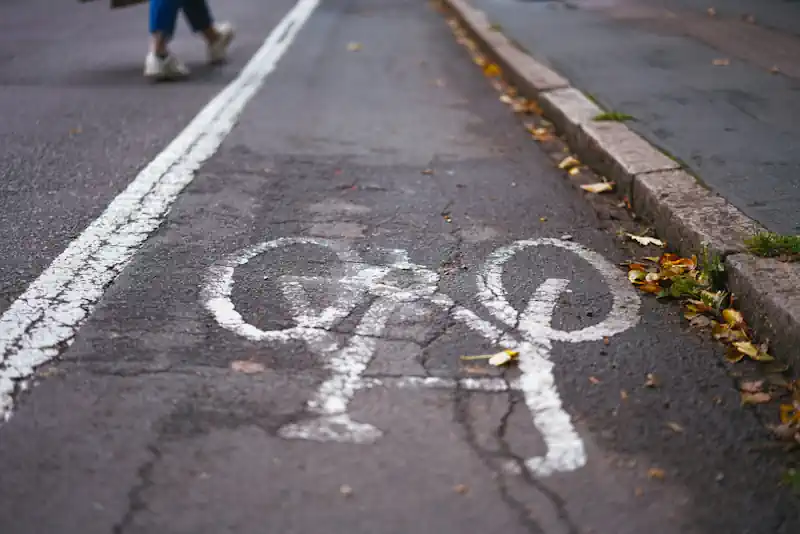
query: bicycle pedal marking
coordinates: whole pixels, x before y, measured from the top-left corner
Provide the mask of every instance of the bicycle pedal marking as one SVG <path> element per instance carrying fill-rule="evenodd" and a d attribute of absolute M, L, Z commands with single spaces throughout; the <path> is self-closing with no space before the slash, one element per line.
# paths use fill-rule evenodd
<path fill-rule="evenodd" d="M 287 439 L 364 444 L 376 442 L 383 434 L 374 425 L 353 421 L 348 413 L 349 404 L 357 391 L 373 387 L 438 388 L 491 392 L 520 391 L 547 448 L 545 455 L 528 459 L 525 464 L 532 473 L 541 476 L 578 469 L 587 462 L 584 444 L 563 407 L 555 382 L 550 354 L 553 341 L 575 343 L 597 340 L 618 334 L 636 325 L 639 320 L 639 297 L 612 263 L 599 254 L 574 242 L 548 238 L 518 241 L 498 249 L 489 256 L 477 279 L 478 301 L 502 327 L 455 303 L 449 296 L 438 291 L 439 274 L 425 267 L 411 262 L 406 251 L 399 249 L 382 249 L 388 260 L 376 265 L 367 263 L 343 241 L 302 237 L 289 237 L 261 243 L 233 254 L 209 268 L 202 294 L 203 303 L 221 326 L 252 341 L 283 342 L 299 339 L 322 358 L 329 373 L 307 404 L 307 410 L 314 417 L 281 427 L 278 434 Z M 442 378 L 411 376 L 388 378 L 365 377 L 364 373 L 374 357 L 377 343 L 395 310 L 410 303 L 423 303 L 448 312 L 452 318 L 496 345 L 519 351 L 520 378 L 512 384 L 496 378 Z M 611 310 L 601 322 L 576 331 L 553 329 L 552 320 L 558 300 L 572 281 L 561 278 L 547 278 L 533 293 L 521 312 L 509 303 L 503 281 L 506 263 L 518 253 L 535 247 L 555 247 L 576 255 L 597 270 L 612 295 Z M 281 276 L 278 285 L 290 307 L 295 325 L 286 329 L 266 331 L 247 323 L 238 312 L 231 299 L 235 270 L 260 255 L 279 249 L 298 245 L 313 245 L 331 250 L 341 263 L 341 275 L 334 280 L 318 276 Z M 320 310 L 312 310 L 306 288 L 309 284 L 325 284 L 334 288 L 334 303 Z M 369 301 L 352 335 L 343 344 L 331 330 L 334 326 Z"/>

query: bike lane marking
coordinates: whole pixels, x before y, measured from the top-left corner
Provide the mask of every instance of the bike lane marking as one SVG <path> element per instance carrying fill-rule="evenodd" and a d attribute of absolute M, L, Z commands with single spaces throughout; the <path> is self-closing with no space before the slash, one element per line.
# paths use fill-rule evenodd
<path fill-rule="evenodd" d="M 573 343 L 597 340 L 620 333 L 636 325 L 639 320 L 639 296 L 622 279 L 621 273 L 601 255 L 575 243 L 554 239 L 518 241 L 491 254 L 478 277 L 478 300 L 495 319 L 507 327 L 502 329 L 438 291 L 439 275 L 428 268 L 410 262 L 404 250 L 386 249 L 388 260 L 384 265 L 368 265 L 345 242 L 305 237 L 288 237 L 262 243 L 233 254 L 210 268 L 202 292 L 203 303 L 221 326 L 252 341 L 283 342 L 302 339 L 324 362 L 329 374 L 306 405 L 311 418 L 284 426 L 279 431 L 280 437 L 325 442 L 374 443 L 383 433 L 372 425 L 353 421 L 348 413 L 348 405 L 358 390 L 380 386 L 445 388 L 492 392 L 515 390 L 522 392 L 536 428 L 541 433 L 548 451 L 544 456 L 526 459 L 526 466 L 533 473 L 542 476 L 579 469 L 587 462 L 584 444 L 563 407 L 555 382 L 550 354 L 553 341 Z M 511 383 L 495 378 L 452 379 L 412 376 L 385 379 L 362 376 L 376 354 L 376 345 L 390 316 L 398 307 L 412 303 L 424 303 L 446 310 L 450 316 L 496 345 L 520 351 L 520 380 Z M 560 295 L 566 290 L 571 280 L 556 278 L 546 279 L 533 294 L 520 314 L 509 304 L 502 281 L 505 263 L 524 249 L 548 246 L 560 248 L 573 253 L 597 270 L 609 288 L 613 301 L 607 317 L 599 323 L 576 331 L 563 331 L 552 328 L 553 315 Z M 332 250 L 342 263 L 342 276 L 335 280 L 314 276 L 281 276 L 277 282 L 294 315 L 295 326 L 280 330 L 264 331 L 244 321 L 231 299 L 235 270 L 259 255 L 293 245 L 314 245 Z M 316 312 L 311 310 L 303 283 L 334 282 L 334 304 Z M 340 343 L 331 329 L 336 323 L 364 304 L 366 311 L 346 343 Z"/>
<path fill-rule="evenodd" d="M 137 175 L 124 191 L 114 198 L 103 213 L 84 230 L 11 305 L 0 318 L 0 422 L 9 418 L 13 407 L 13 395 L 19 383 L 33 374 L 35 368 L 51 360 L 72 343 L 77 332 L 89 317 L 108 286 L 114 281 L 149 236 L 161 223 L 178 195 L 194 178 L 201 165 L 214 154 L 236 123 L 245 106 L 258 91 L 319 4 L 319 0 L 299 0 L 273 30 L 236 78 L 205 106 L 176 138 Z"/>

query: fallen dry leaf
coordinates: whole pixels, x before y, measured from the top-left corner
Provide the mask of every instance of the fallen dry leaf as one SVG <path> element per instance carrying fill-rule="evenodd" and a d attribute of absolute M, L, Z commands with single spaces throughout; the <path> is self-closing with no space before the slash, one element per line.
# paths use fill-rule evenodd
<path fill-rule="evenodd" d="M 677 433 L 681 433 L 685 432 L 685 430 L 681 425 L 676 422 L 671 421 L 666 423 L 666 426 L 670 428 L 672 430 Z"/>
<path fill-rule="evenodd" d="M 716 16 L 716 10 L 712 7 L 710 8 L 708 8 L 707 12 L 709 16 Z"/>
<path fill-rule="evenodd" d="M 579 187 L 584 190 L 596 194 L 613 190 L 613 182 L 597 182 L 599 183 L 584 184 Z"/>
<path fill-rule="evenodd" d="M 787 424 L 800 423 L 800 409 L 793 404 L 782 404 L 780 407 L 780 419 L 783 424 Z"/>
<path fill-rule="evenodd" d="M 240 372 L 246 374 L 254 374 L 264 372 L 267 368 L 262 364 L 257 362 L 241 360 L 236 360 L 231 363 L 231 368 L 233 371 Z"/>
<path fill-rule="evenodd" d="M 362 44 L 358 42 L 349 42 L 347 46 L 347 50 L 353 52 L 358 51 L 362 49 Z"/>
<path fill-rule="evenodd" d="M 648 477 L 652 479 L 660 480 L 664 480 L 666 476 L 666 472 L 662 469 L 653 467 L 648 470 Z"/>
<path fill-rule="evenodd" d="M 775 65 L 770 68 L 770 73 L 774 74 L 778 74 L 781 72 L 780 68 L 776 65 Z"/>
<path fill-rule="evenodd" d="M 654 245 L 660 247 L 664 247 L 666 243 L 656 238 L 644 236 L 641 236 L 629 233 L 624 234 L 630 239 L 634 241 L 643 246 Z"/>
<path fill-rule="evenodd" d="M 752 342 L 746 341 L 733 342 L 733 346 L 740 352 L 756 361 L 768 362 L 775 359 L 760 347 L 755 346 Z"/>
<path fill-rule="evenodd" d="M 573 167 L 579 166 L 581 163 L 576 157 L 572 156 L 567 156 L 558 164 L 558 168 L 563 170 L 567 170 Z"/>
<path fill-rule="evenodd" d="M 657 388 L 661 385 L 660 381 L 656 375 L 652 373 L 648 373 L 646 376 L 645 387 L 652 388 Z"/>
<path fill-rule="evenodd" d="M 719 59 L 714 59 L 712 62 L 713 65 L 718 66 L 727 66 L 730 64 L 730 60 L 726 58 L 717 58 Z"/>
<path fill-rule="evenodd" d="M 422 176 L 423 175 L 433 175 L 434 173 L 434 171 L 432 169 L 428 168 L 421 171 Z"/>
<path fill-rule="evenodd" d="M 568 170 L 568 174 L 571 176 L 575 176 L 579 174 L 581 171 L 580 167 L 573 167 Z"/>
<path fill-rule="evenodd" d="M 466 495 L 469 491 L 469 487 L 467 485 L 463 484 L 458 484 L 452 489 L 457 493 L 462 495 Z"/>
<path fill-rule="evenodd" d="M 519 354 L 517 351 L 505 350 L 492 356 L 488 361 L 489 364 L 493 366 L 501 366 L 506 364 L 518 358 Z"/>
<path fill-rule="evenodd" d="M 628 278 L 630 282 L 634 284 L 643 283 L 646 281 L 646 277 L 647 273 L 642 270 L 636 269 L 628 271 Z"/>
<path fill-rule="evenodd" d="M 744 393 L 744 391 L 741 395 L 741 405 L 756 404 L 761 404 L 769 402 L 772 396 L 767 393 L 763 392 L 753 393 Z"/>
<path fill-rule="evenodd" d="M 608 337 L 604 337 L 603 340 L 604 345 L 606 345 L 606 346 L 610 345 L 610 338 Z"/>
<path fill-rule="evenodd" d="M 513 97 L 507 94 L 504 94 L 499 97 L 500 102 L 504 103 L 505 104 L 511 105 L 515 102 L 514 101 Z"/>
<path fill-rule="evenodd" d="M 739 311 L 731 308 L 727 308 L 722 311 L 722 316 L 726 323 L 732 327 L 739 327 L 743 326 L 745 322 L 742 313 Z"/>
<path fill-rule="evenodd" d="M 733 363 L 737 363 L 743 360 L 744 354 L 740 352 L 733 346 L 729 346 L 726 350 L 725 358 L 728 362 Z"/>
<path fill-rule="evenodd" d="M 634 495 L 637 497 L 641 497 L 644 495 L 644 491 L 642 488 L 638 487 L 634 489 Z"/>
<path fill-rule="evenodd" d="M 646 282 L 638 286 L 641 291 L 652 294 L 659 294 L 662 290 L 661 286 L 655 282 Z"/>
<path fill-rule="evenodd" d="M 502 72 L 499 66 L 493 63 L 490 63 L 485 66 L 483 71 L 485 76 L 494 78 L 498 78 L 502 76 Z"/>
<path fill-rule="evenodd" d="M 341 495 L 348 497 L 352 496 L 354 492 L 352 487 L 348 485 L 344 484 L 346 485 L 341 485 L 339 490 Z"/>
<path fill-rule="evenodd" d="M 620 392 L 620 396 L 621 400 L 625 401 L 626 400 L 629 398 L 629 395 L 626 390 L 621 390 Z"/>
<path fill-rule="evenodd" d="M 593 376 L 590 376 L 589 379 L 588 379 L 591 384 L 596 385 L 600 384 L 601 382 L 602 381 Z"/>
<path fill-rule="evenodd" d="M 764 380 L 758 380 L 754 381 L 745 381 L 740 383 L 739 387 L 740 391 L 747 393 L 758 393 L 762 391 L 764 384 Z"/>

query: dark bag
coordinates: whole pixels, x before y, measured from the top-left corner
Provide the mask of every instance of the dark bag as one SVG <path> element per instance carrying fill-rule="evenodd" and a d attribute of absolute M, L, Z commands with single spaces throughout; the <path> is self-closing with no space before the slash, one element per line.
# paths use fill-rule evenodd
<path fill-rule="evenodd" d="M 110 0 L 110 7 L 113 9 L 126 7 L 139 4 L 148 2 L 150 0 Z M 94 1 L 96 0 L 79 0 L 80 3 L 85 3 Z"/>

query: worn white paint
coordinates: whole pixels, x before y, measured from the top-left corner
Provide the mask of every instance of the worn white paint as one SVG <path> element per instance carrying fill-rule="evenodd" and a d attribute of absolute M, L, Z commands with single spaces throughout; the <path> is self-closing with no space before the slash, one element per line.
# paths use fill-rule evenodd
<path fill-rule="evenodd" d="M 304 340 L 312 350 L 323 356 L 330 374 L 308 403 L 308 410 L 317 417 L 283 427 L 278 433 L 286 438 L 358 443 L 371 443 L 381 437 L 381 431 L 373 426 L 351 420 L 347 412 L 349 403 L 358 390 L 377 386 L 446 388 L 488 392 L 521 391 L 536 427 L 542 434 L 547 450 L 545 456 L 527 459 L 526 465 L 531 472 L 541 476 L 574 470 L 586 464 L 586 455 L 583 443 L 563 406 L 555 384 L 550 356 L 553 341 L 573 343 L 595 340 L 614 335 L 634 326 L 639 318 L 639 298 L 611 263 L 600 255 L 573 242 L 551 239 L 520 241 L 496 251 L 488 259 L 478 278 L 478 299 L 505 328 L 501 328 L 437 291 L 438 276 L 435 272 L 410 262 L 404 250 L 387 250 L 389 259 L 385 265 L 368 265 L 346 246 L 336 241 L 308 238 L 282 238 L 255 246 L 233 255 L 210 270 L 203 295 L 205 305 L 223 327 L 254 341 L 273 341 Z M 453 317 L 495 345 L 519 351 L 521 378 L 510 384 L 500 378 L 477 378 L 455 379 L 432 377 L 364 377 L 364 373 L 375 354 L 377 340 L 382 334 L 390 316 L 401 305 L 425 302 L 447 310 Z M 545 280 L 519 312 L 509 304 L 502 281 L 504 266 L 516 254 L 528 248 L 549 246 L 565 249 L 575 254 L 597 270 L 609 288 L 613 299 L 612 309 L 601 323 L 576 331 L 556 330 L 552 325 L 553 314 L 561 294 L 569 291 L 570 280 L 555 278 Z M 341 263 L 341 276 L 334 281 L 311 277 L 282 277 L 278 282 L 292 309 L 296 325 L 283 330 L 263 331 L 246 323 L 236 310 L 230 298 L 235 268 L 270 250 L 293 245 L 317 245 L 334 251 Z M 370 303 L 355 331 L 343 346 L 330 329 L 368 299 Z M 323 284 L 334 287 L 335 304 L 323 310 L 313 311 L 304 287 Z"/>
<path fill-rule="evenodd" d="M 91 313 L 107 287 L 118 275 L 152 231 L 157 228 L 180 191 L 191 182 L 197 170 L 218 148 L 233 127 L 247 102 L 253 97 L 318 5 L 319 0 L 299 0 L 273 31 L 235 80 L 219 93 L 169 145 L 113 200 L 102 214 L 76 239 L 52 263 L 0 317 L 0 417 L 9 417 L 16 383 L 31 375 L 36 367 L 57 356 L 62 349 L 70 344 L 79 328 Z"/>
<path fill-rule="evenodd" d="M 478 278 L 478 298 L 498 321 L 515 330 L 522 339 L 519 343 L 509 335 L 498 338 L 499 344 L 520 351 L 519 367 L 522 374 L 520 386 L 536 427 L 540 431 L 548 448 L 545 456 L 528 459 L 525 465 L 535 474 L 545 476 L 558 471 L 570 471 L 585 465 L 586 459 L 584 444 L 563 407 L 555 383 L 550 355 L 553 341 L 576 343 L 611 337 L 638 324 L 640 300 L 636 293 L 613 265 L 601 255 L 574 242 L 546 238 L 544 239 L 518 241 L 491 254 Z M 563 279 L 548 279 L 536 290 L 521 313 L 508 303 L 503 281 L 504 266 L 514 256 L 525 249 L 548 246 L 564 249 L 575 254 L 597 270 L 612 294 L 612 308 L 605 319 L 598 324 L 577 331 L 563 331 L 552 328 L 553 311 L 562 292 L 566 292 L 570 281 Z M 476 316 L 463 312 L 458 317 L 472 325 L 474 329 L 483 329 L 492 334 Z"/>

